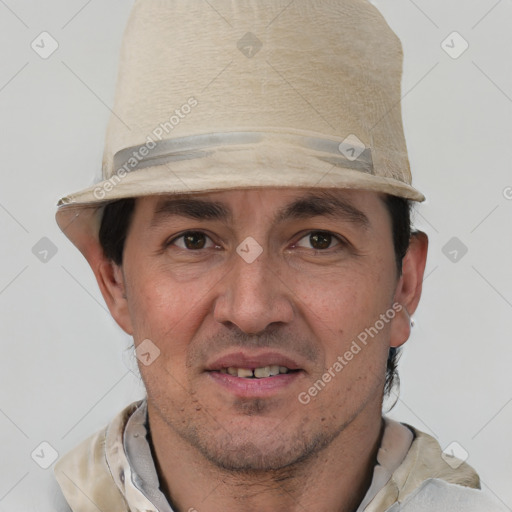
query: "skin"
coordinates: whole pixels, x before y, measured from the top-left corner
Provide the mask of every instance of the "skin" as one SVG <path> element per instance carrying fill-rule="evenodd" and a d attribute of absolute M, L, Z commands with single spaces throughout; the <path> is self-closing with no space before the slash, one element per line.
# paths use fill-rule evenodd
<path fill-rule="evenodd" d="M 154 456 L 162 488 L 176 510 L 206 512 L 298 510 L 308 509 L 324 512 L 355 510 L 369 488 L 382 432 L 382 399 L 388 348 L 401 346 L 410 336 L 409 315 L 415 312 L 420 296 L 428 243 L 422 232 L 413 237 L 399 277 L 396 267 L 390 219 L 381 196 L 375 192 L 341 190 L 319 191 L 345 201 L 368 218 L 366 227 L 347 216 L 315 215 L 276 221 L 276 212 L 311 191 L 297 188 L 266 188 L 195 194 L 194 198 L 219 202 L 232 212 L 229 219 L 193 219 L 180 215 L 167 215 L 156 227 L 151 224 L 161 197 L 138 198 L 120 267 L 107 260 L 99 251 L 92 251 L 89 260 L 113 318 L 132 337 L 136 346 L 148 338 L 161 352 L 149 366 L 139 365 L 147 391 L 149 420 Z M 218 383 L 206 369 L 218 356 L 239 350 L 256 355 L 272 349 L 293 359 L 301 369 L 289 384 L 264 397 L 242 397 Z M 365 329 L 375 325 L 380 316 L 391 309 L 394 303 L 404 307 L 306 406 L 298 400 L 299 394 L 311 388 Z M 250 235 L 263 249 L 257 260 L 249 264 L 235 250 Z M 203 232 L 190 238 L 177 238 L 186 231 Z"/>

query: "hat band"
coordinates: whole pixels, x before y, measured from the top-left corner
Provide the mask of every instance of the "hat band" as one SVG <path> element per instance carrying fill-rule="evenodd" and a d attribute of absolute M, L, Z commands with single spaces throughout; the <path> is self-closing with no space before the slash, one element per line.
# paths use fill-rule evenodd
<path fill-rule="evenodd" d="M 278 144 L 289 146 L 293 146 L 335 166 L 356 170 L 369 174 L 374 174 L 373 162 L 370 148 L 366 148 L 362 143 L 354 143 L 355 137 L 349 137 L 342 142 L 331 139 L 276 132 L 237 131 L 204 134 L 157 141 L 148 137 L 145 144 L 126 148 L 116 153 L 113 160 L 113 170 L 128 172 L 179 161 L 207 157 L 218 151 L 227 151 L 241 149 L 240 145 L 252 148 L 259 145 L 264 153 L 265 143 L 271 143 L 274 148 Z"/>

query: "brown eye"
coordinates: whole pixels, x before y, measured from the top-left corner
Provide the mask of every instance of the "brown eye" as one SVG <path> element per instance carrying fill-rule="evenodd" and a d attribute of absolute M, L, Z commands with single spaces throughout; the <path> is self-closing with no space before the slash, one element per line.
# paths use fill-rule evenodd
<path fill-rule="evenodd" d="M 192 232 L 184 235 L 184 242 L 186 247 L 191 250 L 204 248 L 206 243 L 206 239 L 205 235 L 201 233 Z"/>
<path fill-rule="evenodd" d="M 332 235 L 325 233 L 319 232 L 310 234 L 310 242 L 313 247 L 318 250 L 321 249 L 326 249 L 330 246 L 332 239 Z"/>
<path fill-rule="evenodd" d="M 335 236 L 328 232 L 319 231 L 315 231 L 310 233 L 301 239 L 297 244 L 297 246 L 311 248 L 315 250 L 324 250 L 339 244 L 339 240 Z M 337 242 L 334 245 L 333 242 Z"/>
<path fill-rule="evenodd" d="M 208 236 L 201 232 L 193 231 L 189 231 L 178 237 L 173 240 L 171 244 L 176 246 L 182 249 L 191 250 L 198 250 L 210 247 L 214 245 Z"/>

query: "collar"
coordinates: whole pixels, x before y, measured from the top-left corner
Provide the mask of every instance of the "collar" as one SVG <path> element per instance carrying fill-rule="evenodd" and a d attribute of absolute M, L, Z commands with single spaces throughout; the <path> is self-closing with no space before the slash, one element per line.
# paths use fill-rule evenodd
<path fill-rule="evenodd" d="M 147 400 L 143 400 L 140 405 L 128 420 L 123 436 L 123 444 L 126 455 L 126 460 L 131 469 L 132 482 L 135 487 L 153 506 L 156 512 L 173 512 L 166 498 L 159 488 L 159 480 L 148 440 L 148 435 Z"/>
<path fill-rule="evenodd" d="M 385 417 L 384 420 L 384 430 L 380 447 L 377 454 L 377 463 L 375 467 L 371 484 L 364 498 L 356 512 L 363 512 L 368 505 L 383 488 L 387 485 L 396 469 L 400 466 L 407 454 L 410 448 L 414 438 L 413 432 L 407 426 Z"/>

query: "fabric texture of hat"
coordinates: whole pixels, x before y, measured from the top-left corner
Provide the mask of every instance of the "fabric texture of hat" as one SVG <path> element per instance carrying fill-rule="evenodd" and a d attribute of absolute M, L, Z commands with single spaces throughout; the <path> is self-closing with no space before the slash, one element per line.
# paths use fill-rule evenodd
<path fill-rule="evenodd" d="M 258 187 L 351 188 L 382 192 L 421 202 L 425 197 L 412 186 L 401 112 L 402 46 L 377 9 L 366 0 L 219 0 L 211 3 L 194 0 L 136 0 L 123 40 L 115 102 L 107 131 L 103 162 L 103 180 L 91 187 L 60 199 L 56 216 L 60 228 L 85 255 L 92 243 L 96 243 L 104 205 L 117 199 L 155 194 L 185 194 Z"/>

